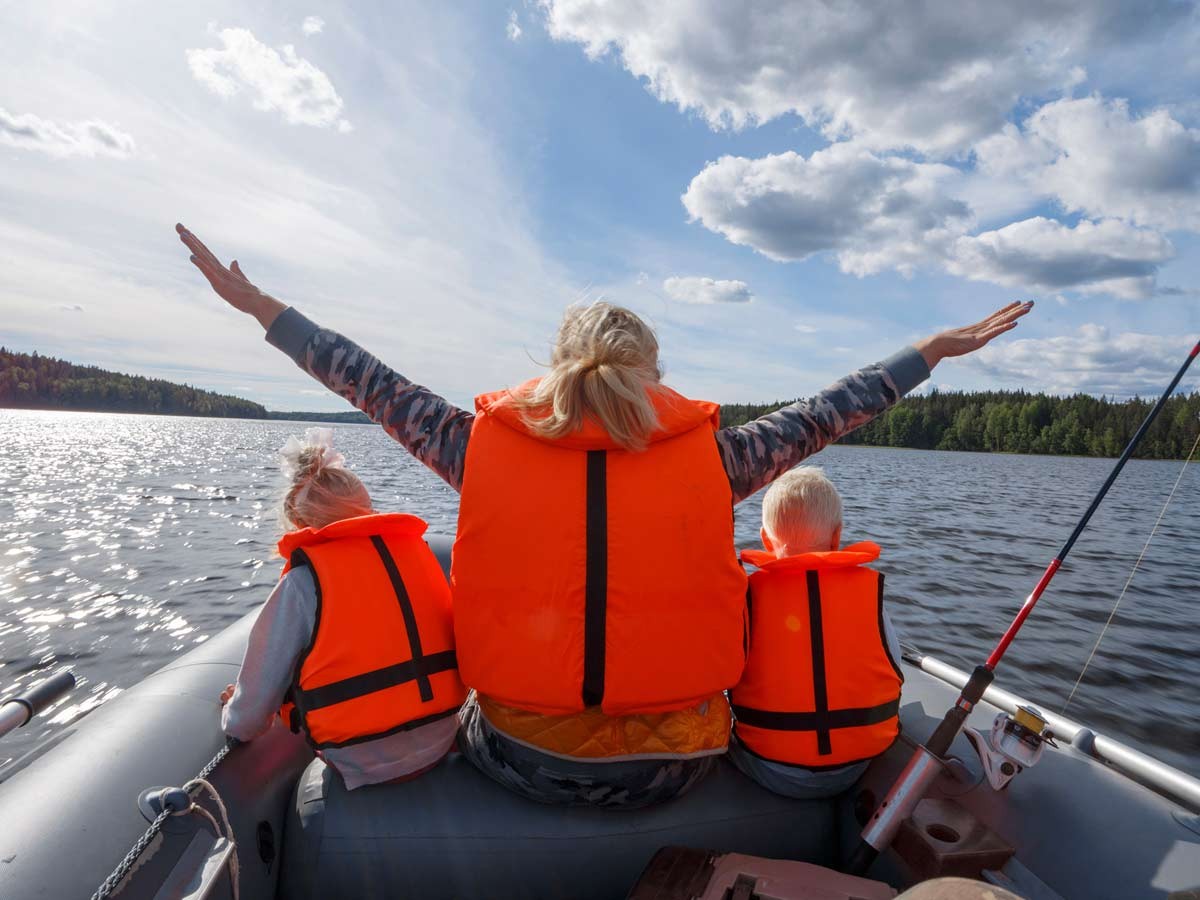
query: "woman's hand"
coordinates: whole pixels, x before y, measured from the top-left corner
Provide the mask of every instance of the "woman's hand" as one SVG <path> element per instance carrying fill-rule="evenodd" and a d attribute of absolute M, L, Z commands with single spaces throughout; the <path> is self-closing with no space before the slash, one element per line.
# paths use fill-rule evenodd
<path fill-rule="evenodd" d="M 1018 320 L 1033 309 L 1033 301 L 1011 303 L 980 322 L 973 325 L 946 331 L 917 342 L 914 346 L 921 354 L 931 370 L 943 359 L 967 354 L 977 350 L 999 335 L 1016 327 Z"/>
<path fill-rule="evenodd" d="M 261 291 L 246 278 L 237 261 L 233 261 L 230 268 L 226 268 L 205 245 L 181 224 L 176 224 L 176 230 L 185 246 L 191 251 L 191 261 L 207 279 L 216 293 L 237 310 L 254 316 L 264 328 L 268 329 L 277 317 L 286 307 L 282 302 Z"/>
<path fill-rule="evenodd" d="M 228 684 L 226 688 L 220 693 L 220 702 L 222 706 L 228 703 L 235 691 L 235 684 Z"/>

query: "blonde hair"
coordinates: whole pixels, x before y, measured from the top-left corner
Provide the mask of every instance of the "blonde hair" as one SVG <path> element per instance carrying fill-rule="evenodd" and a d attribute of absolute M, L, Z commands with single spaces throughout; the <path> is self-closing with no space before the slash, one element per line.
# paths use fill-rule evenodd
<path fill-rule="evenodd" d="M 284 449 L 285 471 L 290 476 L 290 484 L 283 501 L 281 515 L 284 524 L 290 531 L 307 527 L 320 528 L 340 520 L 374 513 L 368 492 L 359 478 L 343 466 L 343 457 L 331 448 L 331 432 L 327 429 L 310 429 L 306 436 L 307 445 L 302 445 L 293 437 Z"/>
<path fill-rule="evenodd" d="M 643 450 L 660 423 L 650 393 L 658 388 L 662 374 L 658 361 L 658 342 L 652 329 L 631 310 L 601 301 L 568 307 L 559 328 L 549 370 L 534 390 L 515 399 L 531 432 L 545 439 L 559 439 L 579 430 L 587 416 L 594 417 L 617 445 L 629 450 Z"/>
<path fill-rule="evenodd" d="M 842 503 L 838 490 L 819 467 L 799 467 L 786 472 L 771 485 L 763 499 L 762 508 L 763 527 L 777 548 L 786 550 L 791 554 L 830 549 L 831 540 L 842 523 Z"/>

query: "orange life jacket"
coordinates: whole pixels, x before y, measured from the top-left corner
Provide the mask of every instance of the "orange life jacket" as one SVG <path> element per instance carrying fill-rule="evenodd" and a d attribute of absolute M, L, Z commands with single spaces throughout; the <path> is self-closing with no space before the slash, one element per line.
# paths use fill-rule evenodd
<path fill-rule="evenodd" d="M 750 576 L 750 640 L 748 661 L 743 677 L 732 693 L 736 736 L 750 751 L 770 760 L 812 768 L 833 768 L 872 758 L 887 749 L 899 735 L 898 710 L 903 674 L 887 647 L 883 623 L 883 576 L 865 565 L 879 557 L 880 547 L 864 541 L 837 551 L 808 553 L 778 559 L 763 551 L 744 550 L 741 558 L 759 569 Z"/>
<path fill-rule="evenodd" d="M 280 716 L 296 730 L 303 730 L 314 748 L 343 747 L 409 729 L 455 714 L 466 696 L 457 670 L 449 586 L 436 558 L 423 539 L 427 524 L 413 515 L 379 514 L 341 520 L 320 529 L 306 529 L 286 534 L 277 547 L 287 561 L 284 572 L 298 565 L 308 565 L 317 588 L 317 616 L 311 643 L 297 664 L 293 684 Z"/>
<path fill-rule="evenodd" d="M 456 631 L 464 681 L 482 694 L 519 709 L 550 714 L 574 713 L 598 704 L 607 716 L 675 711 L 707 700 L 736 683 L 744 664 L 745 576 L 734 551 L 731 491 L 713 435 L 720 421 L 717 404 L 689 400 L 665 388 L 651 394 L 661 426 L 642 453 L 620 449 L 596 421 L 587 421 L 577 433 L 552 442 L 531 435 L 509 391 L 479 396 L 467 453 L 452 571 Z"/>

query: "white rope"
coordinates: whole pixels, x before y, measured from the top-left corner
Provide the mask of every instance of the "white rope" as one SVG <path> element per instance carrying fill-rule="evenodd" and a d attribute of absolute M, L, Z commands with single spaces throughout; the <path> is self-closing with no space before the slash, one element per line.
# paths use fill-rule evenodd
<path fill-rule="evenodd" d="M 1129 588 L 1174 496 L 1195 453 L 1200 444 L 1200 432 L 1197 439 L 1188 455 L 1185 459 L 1179 475 L 1164 504 L 1141 552 L 1138 557 L 1120 594 L 1064 704 L 1061 711 L 1064 714 L 1072 701 L 1119 608 L 1121 603 Z"/>
<path fill-rule="evenodd" d="M 203 814 L 211 823 L 217 835 L 226 838 L 231 846 L 231 853 L 229 863 L 233 900 L 239 900 L 239 893 L 240 865 L 234 833 L 226 807 L 221 797 L 212 784 L 201 776 L 186 783 L 182 789 L 190 793 L 194 788 L 205 788 L 217 807 L 224 825 L 224 835 L 212 814 L 193 803 L 193 811 Z"/>

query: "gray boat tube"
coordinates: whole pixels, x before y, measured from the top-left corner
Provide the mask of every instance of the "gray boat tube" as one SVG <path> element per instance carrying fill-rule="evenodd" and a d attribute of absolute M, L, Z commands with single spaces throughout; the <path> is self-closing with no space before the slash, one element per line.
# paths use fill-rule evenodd
<path fill-rule="evenodd" d="M 225 742 L 219 723 L 221 689 L 236 678 L 255 611 L 231 622 L 223 631 L 56 734 L 49 743 L 0 771 L 0 896 L 7 900 L 88 898 L 113 869 L 149 825 L 138 808 L 138 797 L 147 787 L 184 785 Z M 236 747 L 210 779 L 227 803 L 241 853 L 243 898 L 273 898 L 279 866 L 255 850 L 271 842 L 280 849 L 284 818 L 295 781 L 313 755 L 302 739 L 279 726 L 251 743 Z M 166 884 L 169 874 L 184 858 L 196 826 L 168 829 L 139 860 L 139 884 Z M 150 895 L 137 890 L 120 893 L 130 900 Z"/>
<path fill-rule="evenodd" d="M 1039 709 L 1056 739 L 1069 743 L 1079 751 L 1102 762 L 1159 794 L 1175 801 L 1194 813 L 1200 813 L 1200 780 L 1120 742 L 1100 734 L 1079 723 L 1043 709 L 1037 704 L 997 687 L 993 683 L 982 696 L 986 701 L 1010 714 L 1014 714 L 1018 706 L 1033 706 Z M 936 678 L 961 689 L 971 674 L 934 657 L 906 648 L 903 658 Z"/>

